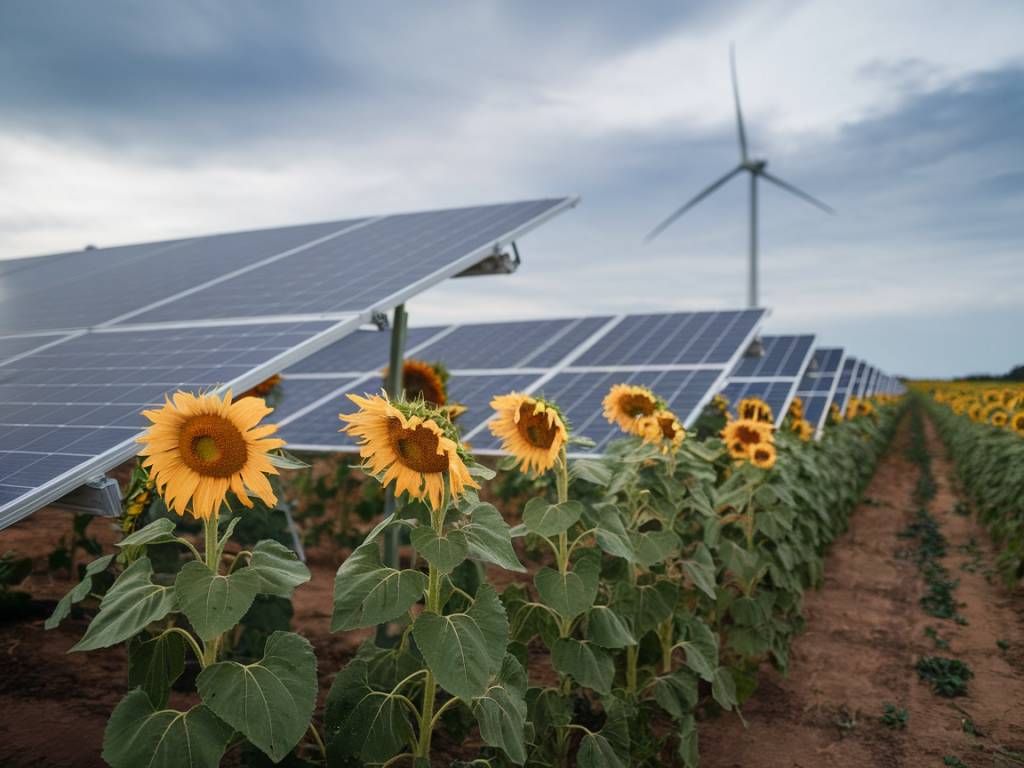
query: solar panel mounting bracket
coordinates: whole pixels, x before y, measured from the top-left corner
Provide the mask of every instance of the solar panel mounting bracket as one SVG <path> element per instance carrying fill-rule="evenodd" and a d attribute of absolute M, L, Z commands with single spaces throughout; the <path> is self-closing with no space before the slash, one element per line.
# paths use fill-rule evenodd
<path fill-rule="evenodd" d="M 87 514 L 108 518 L 119 517 L 122 513 L 120 488 L 117 481 L 104 475 L 87 482 L 54 502 L 54 506 L 78 514 Z"/>
<path fill-rule="evenodd" d="M 513 240 L 511 244 L 512 254 L 502 250 L 499 244 L 495 244 L 493 252 L 479 262 L 454 275 L 455 278 L 508 274 L 516 272 L 522 261 L 516 244 Z"/>
<path fill-rule="evenodd" d="M 376 326 L 379 331 L 385 331 L 389 329 L 390 325 L 387 313 L 378 310 L 374 310 L 371 317 L 371 322 Z"/>

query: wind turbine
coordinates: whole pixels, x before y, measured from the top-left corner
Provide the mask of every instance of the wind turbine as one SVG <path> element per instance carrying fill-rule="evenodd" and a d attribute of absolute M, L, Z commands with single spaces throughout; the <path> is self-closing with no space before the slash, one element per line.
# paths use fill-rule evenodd
<path fill-rule="evenodd" d="M 740 156 L 740 162 L 736 167 L 714 182 L 674 212 L 646 236 L 646 242 L 650 242 L 686 212 L 725 184 L 735 176 L 745 171 L 750 174 L 750 250 L 748 298 L 749 307 L 754 308 L 758 306 L 758 231 L 758 200 L 757 185 L 759 177 L 764 179 L 830 214 L 836 213 L 832 208 L 805 192 L 766 171 L 767 160 L 754 158 L 749 155 L 739 96 L 734 47 L 730 45 L 730 57 L 733 91 L 736 111 Z"/>

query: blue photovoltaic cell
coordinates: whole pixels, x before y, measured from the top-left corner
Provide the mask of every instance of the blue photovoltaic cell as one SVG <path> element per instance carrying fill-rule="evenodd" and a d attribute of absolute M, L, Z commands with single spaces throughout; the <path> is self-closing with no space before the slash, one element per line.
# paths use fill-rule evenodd
<path fill-rule="evenodd" d="M 804 366 L 814 339 L 814 335 L 781 335 L 762 337 L 764 353 L 761 357 L 745 357 L 741 359 L 730 375 L 731 378 L 749 377 L 768 378 L 794 377 L 799 376 Z"/>
<path fill-rule="evenodd" d="M 766 402 L 771 408 L 777 424 L 781 422 L 786 410 L 790 396 L 793 392 L 793 382 L 787 382 L 756 380 L 738 382 L 730 381 L 721 393 L 728 399 L 731 406 L 735 406 L 740 400 L 750 397 L 756 397 Z"/>
<path fill-rule="evenodd" d="M 832 394 L 836 386 L 844 353 L 843 348 L 815 348 L 812 358 L 797 389 L 797 396 L 802 400 L 804 411 L 804 418 L 818 430 L 822 428 L 829 406 L 832 401 Z"/>
<path fill-rule="evenodd" d="M 561 319 L 457 326 L 452 332 L 421 350 L 417 356 L 425 360 L 442 362 L 449 370 L 472 369 L 549 367 L 559 361 L 607 322 L 608 318 L 585 318 L 581 319 Z"/>
<path fill-rule="evenodd" d="M 273 263 L 134 317 L 134 322 L 174 321 L 183 317 L 221 318 L 262 314 L 284 314 L 353 312 L 370 310 L 478 250 L 489 247 L 504 236 L 562 203 L 558 199 L 388 216 Z"/>
<path fill-rule="evenodd" d="M 628 316 L 573 363 L 578 366 L 592 366 L 613 365 L 620 366 L 705 364 L 710 365 L 725 365 L 730 361 L 737 348 L 751 333 L 763 317 L 764 309 L 739 311 L 707 312 Z"/>
<path fill-rule="evenodd" d="M 809 395 L 800 395 L 803 405 L 804 419 L 817 428 L 819 428 L 826 414 L 830 399 L 828 395 L 818 393 Z"/>
<path fill-rule="evenodd" d="M 390 330 L 381 331 L 371 330 L 359 330 L 303 360 L 287 370 L 284 375 L 308 373 L 343 373 L 381 371 L 387 366 L 390 350 L 391 334 Z M 407 328 L 406 350 L 412 349 L 438 333 L 442 327 Z"/>
<path fill-rule="evenodd" d="M 39 264 L 0 276 L 0 329 L 7 332 L 55 328 L 83 328 L 99 324 L 259 261 L 355 224 L 359 219 L 321 224 L 210 236 L 174 241 L 99 249 L 38 258 Z M 171 309 L 166 318 L 176 321 L 209 317 L 202 306 L 193 303 L 194 315 Z M 271 313 L 256 303 L 235 314 L 242 316 Z M 205 294 L 202 301 L 209 302 L 212 294 Z"/>
<path fill-rule="evenodd" d="M 0 338 L 0 364 L 13 357 L 30 351 L 63 338 L 65 335 L 49 335 L 44 336 L 10 337 Z"/>
<path fill-rule="evenodd" d="M 20 496 L 76 466 L 135 438 L 147 422 L 140 410 L 161 403 L 165 394 L 180 389 L 196 391 L 231 381 L 308 340 L 332 324 L 320 322 L 114 332 L 85 334 L 0 367 L 0 497 L 11 503 Z M 10 511 L 0 505 L 0 528 L 9 522 Z"/>
<path fill-rule="evenodd" d="M 798 387 L 797 394 L 802 397 L 815 393 L 827 393 L 831 391 L 839 370 L 839 366 L 843 356 L 843 348 L 817 348 L 814 352 L 810 363 Z"/>

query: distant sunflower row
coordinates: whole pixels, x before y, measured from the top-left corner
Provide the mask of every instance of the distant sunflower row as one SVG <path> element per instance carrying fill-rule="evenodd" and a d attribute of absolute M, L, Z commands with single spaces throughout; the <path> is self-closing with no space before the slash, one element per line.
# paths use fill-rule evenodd
<path fill-rule="evenodd" d="M 1024 437 L 1024 385 L 994 387 L 975 384 L 970 384 L 929 382 L 919 385 L 928 391 L 936 402 L 944 405 L 958 415 L 966 417 L 977 423 L 987 424 L 998 429 L 1008 430 Z"/>

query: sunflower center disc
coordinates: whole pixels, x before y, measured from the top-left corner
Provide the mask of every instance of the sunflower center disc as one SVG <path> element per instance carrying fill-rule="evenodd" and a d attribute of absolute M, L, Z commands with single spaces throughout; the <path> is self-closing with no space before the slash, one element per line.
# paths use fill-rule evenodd
<path fill-rule="evenodd" d="M 179 437 L 182 461 L 190 468 L 202 476 L 223 478 L 232 476 L 243 468 L 248 458 L 247 444 L 241 433 L 233 423 L 218 415 L 204 414 L 188 418 L 182 426 Z"/>
<path fill-rule="evenodd" d="M 649 415 L 655 411 L 655 404 L 647 396 L 630 394 L 624 396 L 620 402 L 620 406 L 625 413 L 632 417 L 637 417 Z"/>
<path fill-rule="evenodd" d="M 748 445 L 758 444 L 761 440 L 761 434 L 758 430 L 743 426 L 739 426 L 736 431 L 736 436 L 743 444 Z"/>
<path fill-rule="evenodd" d="M 391 436 L 396 452 L 405 466 L 419 473 L 440 473 L 447 472 L 449 468 L 448 456 L 443 453 L 438 454 L 438 437 L 430 430 L 419 426 L 409 429 L 400 428 L 396 419 L 392 423 Z"/>
<path fill-rule="evenodd" d="M 522 437 L 534 447 L 546 449 L 551 447 L 557 435 L 557 430 L 555 426 L 549 423 L 546 414 L 538 413 L 528 402 L 520 406 L 517 427 Z"/>

